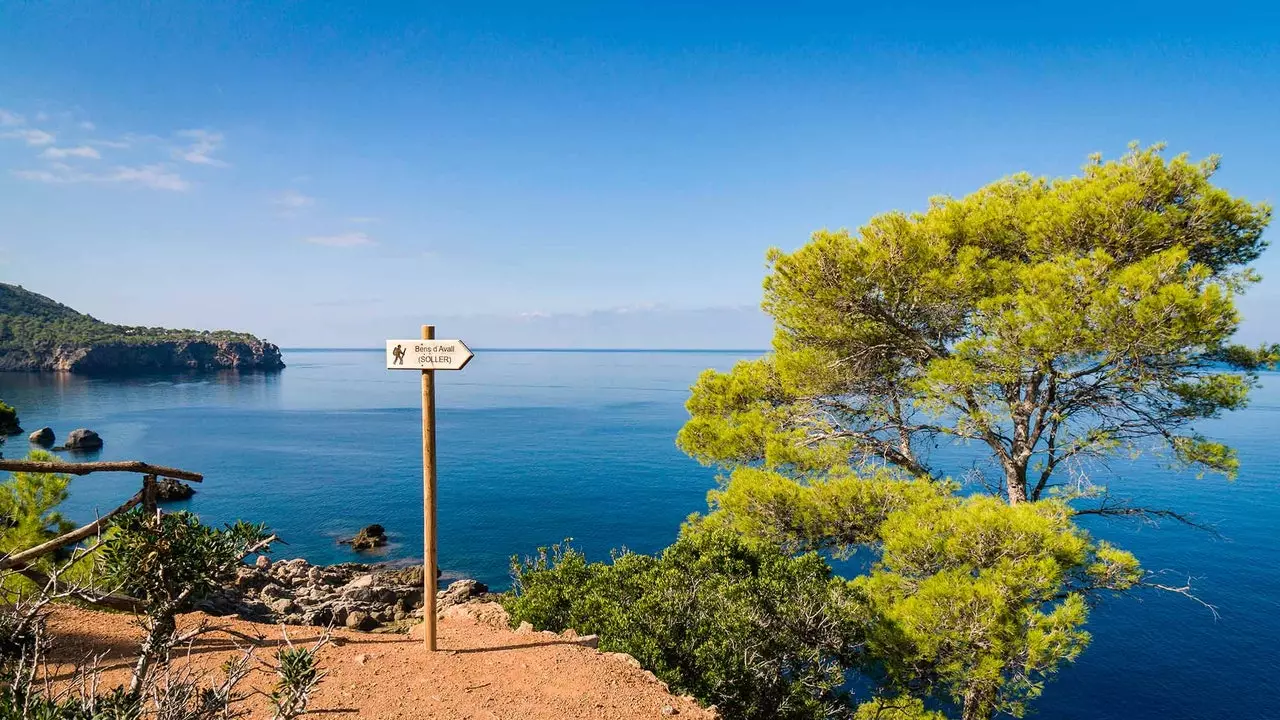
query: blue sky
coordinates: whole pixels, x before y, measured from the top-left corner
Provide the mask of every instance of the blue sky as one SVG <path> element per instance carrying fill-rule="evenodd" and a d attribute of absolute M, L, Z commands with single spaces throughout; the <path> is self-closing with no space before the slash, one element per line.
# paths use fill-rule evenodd
<path fill-rule="evenodd" d="M 0 4 L 0 276 L 116 323 L 250 330 L 286 346 L 379 346 L 383 338 L 413 334 L 425 320 L 478 346 L 763 347 L 770 328 L 757 309 L 767 247 L 796 248 L 817 228 L 856 227 L 879 211 L 922 208 L 931 194 L 962 194 L 1019 169 L 1052 176 L 1075 173 L 1090 151 L 1119 155 L 1130 140 L 1169 142 L 1170 151 L 1224 155 L 1220 184 L 1252 200 L 1279 200 L 1280 10 L 1258 4 L 1027 3 L 974 9 L 965 4 L 813 4 L 511 3 L 41 3 Z M 1245 340 L 1279 337 L 1280 261 L 1271 250 L 1258 265 L 1268 279 L 1244 300 Z"/>

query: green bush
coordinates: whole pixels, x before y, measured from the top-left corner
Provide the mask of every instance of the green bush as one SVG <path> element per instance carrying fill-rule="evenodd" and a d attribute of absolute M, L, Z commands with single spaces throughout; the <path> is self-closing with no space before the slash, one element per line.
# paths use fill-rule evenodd
<path fill-rule="evenodd" d="M 731 531 L 692 528 L 658 556 L 616 553 L 611 563 L 590 563 L 566 542 L 522 562 L 513 558 L 514 587 L 503 601 L 514 625 L 526 621 L 541 629 L 599 634 L 601 650 L 628 653 L 676 690 L 716 705 L 728 718 L 823 719 L 849 706 L 841 687 L 865 630 L 847 601 L 846 583 L 834 577 L 827 563 L 815 553 L 792 557 L 768 546 L 752 547 Z"/>
<path fill-rule="evenodd" d="M 69 475 L 49 473 L 17 472 L 0 484 L 0 553 L 28 549 L 74 527 L 54 509 L 68 497 Z M 37 450 L 30 453 L 27 459 L 35 461 L 48 461 L 54 459 L 50 453 Z"/>
<path fill-rule="evenodd" d="M 12 435 L 22 433 L 16 409 L 1 400 L 0 401 L 0 442 L 3 442 L 2 436 Z"/>

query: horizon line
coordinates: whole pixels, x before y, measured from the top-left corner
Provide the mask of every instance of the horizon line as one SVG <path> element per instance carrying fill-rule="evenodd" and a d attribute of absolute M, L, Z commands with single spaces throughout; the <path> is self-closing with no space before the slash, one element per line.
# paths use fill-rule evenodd
<path fill-rule="evenodd" d="M 558 352 L 569 353 L 573 352 L 626 353 L 692 353 L 703 352 L 726 353 L 764 353 L 770 350 L 766 348 L 543 348 L 521 347 L 478 347 L 470 349 L 474 352 L 542 352 L 553 353 Z M 386 348 L 368 347 L 281 347 L 281 352 L 373 352 L 384 353 Z"/>

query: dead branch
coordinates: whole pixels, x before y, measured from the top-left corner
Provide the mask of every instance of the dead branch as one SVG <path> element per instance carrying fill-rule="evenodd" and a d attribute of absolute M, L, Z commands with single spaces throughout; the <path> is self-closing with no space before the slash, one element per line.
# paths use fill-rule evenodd
<path fill-rule="evenodd" d="M 96 472 L 130 472 L 202 483 L 203 476 L 199 473 L 179 469 L 153 465 L 138 461 L 106 461 L 78 463 L 58 461 L 0 460 L 0 471 L 50 473 L 63 473 L 83 476 Z"/>

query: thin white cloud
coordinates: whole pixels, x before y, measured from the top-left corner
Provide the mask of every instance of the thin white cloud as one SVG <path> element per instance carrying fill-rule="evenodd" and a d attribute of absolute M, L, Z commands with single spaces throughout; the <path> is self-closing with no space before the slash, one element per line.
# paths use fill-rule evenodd
<path fill-rule="evenodd" d="M 0 126 L 19 126 L 25 124 L 25 118 L 20 114 L 1 108 L 0 109 Z"/>
<path fill-rule="evenodd" d="M 110 140 L 89 140 L 88 143 L 99 147 L 118 149 L 126 149 L 132 146 L 130 142 L 126 140 L 118 140 L 114 141 Z"/>
<path fill-rule="evenodd" d="M 335 235 L 321 236 L 313 236 L 305 238 L 305 242 L 326 247 L 345 248 L 375 245 L 375 241 L 364 232 L 355 232 Z"/>
<path fill-rule="evenodd" d="M 96 129 L 96 125 L 92 122 L 88 121 L 83 121 L 79 123 L 79 127 L 84 130 L 89 131 L 93 131 Z"/>
<path fill-rule="evenodd" d="M 65 148 L 59 147 L 49 147 L 41 153 L 42 157 L 53 159 L 59 159 L 73 157 L 92 159 L 101 159 L 100 153 L 92 147 L 84 145 L 81 146 Z"/>
<path fill-rule="evenodd" d="M 178 132 L 177 136 L 192 140 L 191 144 L 184 149 L 176 150 L 174 154 L 176 158 L 195 164 L 219 167 L 226 167 L 228 163 L 211 155 L 218 150 L 224 139 L 222 134 L 201 129 L 192 129 Z"/>
<path fill-rule="evenodd" d="M 287 211 L 297 211 L 315 204 L 315 198 L 292 189 L 284 192 L 279 195 L 272 200 L 273 204 Z"/>
<path fill-rule="evenodd" d="M 42 146 L 52 144 L 57 139 L 54 135 L 45 131 L 33 128 L 29 129 L 15 130 L 0 134 L 0 137 L 23 140 L 27 145 L 34 146 Z"/>
<path fill-rule="evenodd" d="M 181 192 L 189 189 L 190 184 L 179 175 L 163 165 L 136 166 L 118 166 L 110 171 L 102 173 L 85 172 L 61 163 L 52 163 L 49 169 L 11 171 L 14 176 L 26 180 L 51 184 L 80 184 L 85 183 L 138 185 L 146 188 Z"/>
<path fill-rule="evenodd" d="M 347 218 L 347 222 L 355 224 L 369 224 L 379 222 L 380 218 L 369 216 L 354 216 Z"/>

